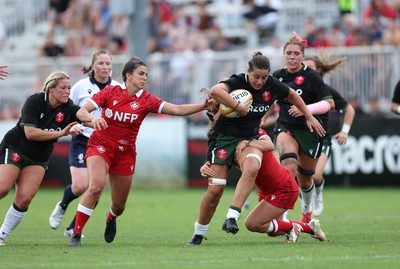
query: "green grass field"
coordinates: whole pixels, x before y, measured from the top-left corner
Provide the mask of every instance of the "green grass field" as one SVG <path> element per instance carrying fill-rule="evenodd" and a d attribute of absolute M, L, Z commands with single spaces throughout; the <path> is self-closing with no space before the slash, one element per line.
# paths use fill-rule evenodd
<path fill-rule="evenodd" d="M 302 234 L 297 243 L 284 245 L 282 237 L 270 238 L 263 234 L 249 233 L 242 224 L 249 211 L 244 211 L 239 222 L 240 231 L 237 235 L 226 234 L 220 230 L 233 193 L 231 189 L 227 189 L 207 232 L 208 239 L 200 246 L 188 246 L 187 242 L 193 234 L 193 224 L 197 217 L 199 204 L 205 189 L 179 190 L 154 190 L 132 189 L 125 213 L 118 220 L 116 241 L 108 245 L 104 240 L 105 215 L 109 207 L 110 193 L 106 191 L 85 228 L 81 247 L 72 248 L 68 246 L 68 239 L 63 237 L 64 227 L 68 224 L 76 210 L 77 200 L 72 203 L 59 230 L 52 230 L 48 223 L 48 218 L 55 204 L 61 197 L 62 189 L 41 189 L 33 201 L 27 215 L 7 241 L 7 245 L 0 248 L 0 268 L 167 268 L 269 268 L 323 269 L 338 268 L 400 268 L 400 189 L 379 188 L 353 189 L 327 188 L 324 194 L 325 210 L 320 218 L 322 227 L 330 241 L 325 243 L 316 241 L 306 234 Z M 0 215 L 1 221 L 12 202 L 14 193 L 12 192 L 0 202 Z M 289 214 L 290 218 L 299 219 L 299 202 L 295 210 Z M 252 195 L 251 207 L 256 204 L 256 192 Z"/>

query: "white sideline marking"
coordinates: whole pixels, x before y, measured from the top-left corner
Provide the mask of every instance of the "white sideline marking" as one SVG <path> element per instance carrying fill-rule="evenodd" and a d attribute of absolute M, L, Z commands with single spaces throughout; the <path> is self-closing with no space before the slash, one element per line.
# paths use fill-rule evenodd
<path fill-rule="evenodd" d="M 364 256 L 350 256 L 346 255 L 346 256 L 333 257 L 329 258 L 321 258 L 317 259 L 314 257 L 299 256 L 279 258 L 252 257 L 241 259 L 207 259 L 203 260 L 195 259 L 197 260 L 175 261 L 147 261 L 113 262 L 101 263 L 96 264 L 96 268 L 103 267 L 117 266 L 136 265 L 148 265 L 179 264 L 211 264 L 249 262 L 247 261 L 257 262 L 274 261 L 283 262 L 287 262 L 292 260 L 299 261 L 313 261 L 319 260 L 323 261 L 328 260 L 371 260 L 398 259 L 400 258 L 400 255 L 386 255 Z M 70 268 L 73 266 L 79 268 L 93 267 L 93 264 L 86 264 L 80 263 L 72 264 L 68 263 L 68 265 L 52 264 L 55 266 L 58 268 Z M 35 267 L 39 267 L 48 268 L 51 264 L 46 264 L 42 263 L 38 264 L 31 263 L 28 265 L 23 266 L 16 264 L 11 266 L 10 268 L 20 268 L 24 267 L 28 268 Z"/>

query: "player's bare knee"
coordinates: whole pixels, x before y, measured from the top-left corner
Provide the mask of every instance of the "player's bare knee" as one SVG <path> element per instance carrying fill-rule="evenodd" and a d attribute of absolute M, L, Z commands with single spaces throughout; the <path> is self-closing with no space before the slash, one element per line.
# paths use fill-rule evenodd
<path fill-rule="evenodd" d="M 245 223 L 244 221 L 245 226 L 248 230 L 252 232 L 256 232 L 258 231 L 258 227 L 255 224 L 250 218 L 246 218 Z"/>
<path fill-rule="evenodd" d="M 124 213 L 125 208 L 125 204 L 123 205 L 113 205 L 112 210 L 113 213 L 118 216 L 122 215 L 123 211 Z"/>
<path fill-rule="evenodd" d="M 73 193 L 75 196 L 79 196 L 84 193 L 87 189 L 88 188 L 88 184 L 86 183 L 78 183 L 73 185 L 72 185 L 71 189 Z"/>
<path fill-rule="evenodd" d="M 261 156 L 257 155 L 259 154 L 252 153 L 248 153 L 250 154 L 247 154 L 242 164 L 241 171 L 242 169 L 242 175 L 243 173 L 247 174 L 247 176 L 254 178 L 257 176 L 259 168 L 260 168 L 262 160 Z"/>
<path fill-rule="evenodd" d="M 314 176 L 315 170 L 301 168 L 303 167 L 299 166 L 297 168 L 298 173 L 298 177 L 297 177 L 300 188 L 304 190 L 307 189 L 308 189 L 312 186 L 313 182 L 312 178 L 313 174 Z"/>
<path fill-rule="evenodd" d="M 224 191 L 224 188 L 227 182 L 227 180 L 226 179 L 216 178 L 208 178 L 208 184 L 209 186 L 207 191 L 209 195 L 212 199 L 220 199 Z"/>
<path fill-rule="evenodd" d="M 0 187 L 0 199 L 2 199 L 6 197 L 9 192 L 9 189 L 7 189 Z"/>

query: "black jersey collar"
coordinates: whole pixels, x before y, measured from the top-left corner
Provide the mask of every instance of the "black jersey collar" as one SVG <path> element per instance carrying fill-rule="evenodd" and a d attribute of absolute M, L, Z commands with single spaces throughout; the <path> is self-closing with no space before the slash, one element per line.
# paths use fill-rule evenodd
<path fill-rule="evenodd" d="M 111 77 L 109 77 L 108 81 L 105 83 L 101 83 L 96 80 L 95 80 L 94 76 L 90 76 L 89 78 L 91 83 L 94 84 L 96 84 L 99 88 L 101 90 L 105 88 L 106 86 L 110 85 L 112 81 Z"/>

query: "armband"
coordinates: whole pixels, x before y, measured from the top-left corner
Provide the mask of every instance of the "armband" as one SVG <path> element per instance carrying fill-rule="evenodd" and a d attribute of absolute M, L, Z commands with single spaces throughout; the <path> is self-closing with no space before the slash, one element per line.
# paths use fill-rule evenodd
<path fill-rule="evenodd" d="M 329 102 L 325 101 L 327 100 L 321 100 L 323 101 L 319 101 L 319 102 L 307 105 L 308 108 L 311 113 L 311 114 L 315 115 L 319 115 L 327 113 L 331 108 Z"/>
<path fill-rule="evenodd" d="M 349 133 L 351 126 L 348 124 L 343 124 L 341 131 L 342 132 L 346 133 L 347 135 Z"/>

